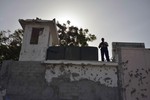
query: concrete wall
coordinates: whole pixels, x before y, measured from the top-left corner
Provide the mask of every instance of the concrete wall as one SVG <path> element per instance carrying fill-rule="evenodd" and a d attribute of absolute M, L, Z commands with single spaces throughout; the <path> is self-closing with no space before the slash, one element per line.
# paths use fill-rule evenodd
<path fill-rule="evenodd" d="M 113 59 L 111 59 L 115 62 L 119 62 L 120 59 L 119 58 L 120 54 L 119 53 L 120 48 L 122 47 L 135 48 L 145 48 L 145 44 L 143 43 L 138 43 L 124 42 L 112 42 L 112 51 Z"/>
<path fill-rule="evenodd" d="M 121 48 L 121 52 L 120 50 L 121 56 L 120 54 L 121 60 L 120 58 L 121 70 L 120 69 L 121 74 L 120 76 L 122 79 L 123 96 L 123 100 L 150 100 L 150 51 L 149 49 L 131 48 Z"/>
<path fill-rule="evenodd" d="M 20 61 L 42 61 L 46 60 L 46 54 L 48 47 L 54 45 L 58 45 L 58 35 L 56 27 L 55 20 L 49 21 L 51 20 L 38 20 L 29 19 L 25 20 L 19 20 L 24 30 L 24 33 L 23 42 L 20 55 L 19 60 Z M 38 43 L 36 44 L 30 44 L 31 36 L 32 32 L 32 28 L 44 28 L 43 32 L 39 34 L 38 41 Z"/>
<path fill-rule="evenodd" d="M 85 62 L 79 61 L 50 61 L 42 62 L 21 61 L 17 62 L 5 62 L 2 67 L 0 78 L 1 79 L 0 83 L 3 88 L 7 90 L 7 92 L 5 97 L 10 99 L 11 100 L 119 100 L 118 98 L 117 71 L 116 67 L 119 66 L 115 63 L 93 62 L 83 61 Z"/>
<path fill-rule="evenodd" d="M 38 25 L 30 24 L 32 25 L 26 25 L 24 35 L 23 42 L 22 46 L 19 60 L 22 61 L 38 61 L 45 60 L 46 56 L 46 52 L 48 47 L 48 43 L 50 43 L 48 41 L 50 36 L 48 35 L 50 35 L 49 32 L 50 30 L 48 25 L 40 25 L 36 24 Z M 38 44 L 30 44 L 30 42 L 32 30 L 33 27 L 42 28 L 44 28 L 43 32 L 40 36 L 39 34 Z"/>

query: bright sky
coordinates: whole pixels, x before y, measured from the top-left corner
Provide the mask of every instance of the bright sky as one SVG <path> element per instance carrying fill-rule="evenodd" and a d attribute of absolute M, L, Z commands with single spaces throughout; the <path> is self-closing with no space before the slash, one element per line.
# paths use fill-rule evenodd
<path fill-rule="evenodd" d="M 53 20 L 51 19 L 56 18 L 57 21 L 64 22 L 64 23 L 68 20 L 70 20 L 73 26 L 74 25 L 80 27 L 89 29 L 90 33 L 94 34 L 97 36 L 97 40 L 90 43 L 90 46 L 98 46 L 99 42 L 100 42 L 102 37 L 104 37 L 107 42 L 108 42 L 110 46 L 109 48 L 111 52 L 111 43 L 114 42 L 140 42 L 145 43 L 146 48 L 150 48 L 150 0 L 0 0 L 0 30 L 6 30 L 8 29 L 12 31 L 12 32 L 16 29 L 21 28 L 20 23 L 19 25 L 18 19 L 34 19 L 38 17 L 42 19 Z"/>

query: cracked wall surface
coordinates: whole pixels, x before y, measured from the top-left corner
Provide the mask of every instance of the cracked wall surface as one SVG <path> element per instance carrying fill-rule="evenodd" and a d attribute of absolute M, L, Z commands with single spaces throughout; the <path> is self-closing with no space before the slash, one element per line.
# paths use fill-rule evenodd
<path fill-rule="evenodd" d="M 124 97 L 123 99 L 126 100 L 150 100 L 150 68 L 150 50 L 148 49 L 129 48 L 128 48 L 122 48 L 121 51 L 122 69 L 122 75 L 121 75 L 123 80 L 122 82 Z"/>
<path fill-rule="evenodd" d="M 0 79 L 1 79 L 0 84 L 1 84 L 3 88 L 7 90 L 5 97 L 5 98 L 9 98 L 11 100 L 119 100 L 118 97 L 117 75 L 117 72 L 116 67 L 118 66 L 105 65 L 101 66 L 87 65 L 82 64 L 76 65 L 71 64 L 71 63 L 66 64 L 60 63 L 62 64 L 42 64 L 41 62 L 33 61 L 11 61 L 9 62 L 5 61 L 2 67 Z"/>
<path fill-rule="evenodd" d="M 53 77 L 54 78 L 61 77 L 67 78 L 70 81 L 78 81 L 84 79 L 90 80 L 94 82 L 97 82 L 104 85 L 111 87 L 117 87 L 117 72 L 116 67 L 109 67 L 105 66 L 99 67 L 101 66 L 85 65 L 79 65 L 65 64 L 67 65 L 61 64 L 63 65 L 47 65 L 46 67 L 46 71 L 45 76 L 46 80 L 48 83 L 52 82 Z"/>

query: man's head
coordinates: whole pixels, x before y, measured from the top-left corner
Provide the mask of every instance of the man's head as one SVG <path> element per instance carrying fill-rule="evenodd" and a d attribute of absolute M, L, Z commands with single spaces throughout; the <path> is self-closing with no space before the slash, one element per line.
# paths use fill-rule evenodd
<path fill-rule="evenodd" d="M 104 42 L 104 38 L 101 38 L 102 42 Z"/>

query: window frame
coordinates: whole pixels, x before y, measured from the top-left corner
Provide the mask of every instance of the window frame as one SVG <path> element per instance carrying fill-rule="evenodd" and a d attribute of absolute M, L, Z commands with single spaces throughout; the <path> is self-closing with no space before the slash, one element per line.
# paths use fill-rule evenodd
<path fill-rule="evenodd" d="M 44 29 L 45 28 L 37 27 L 32 27 L 31 37 L 30 40 L 30 44 L 33 45 L 37 45 L 39 41 L 39 35 L 43 33 Z"/>

